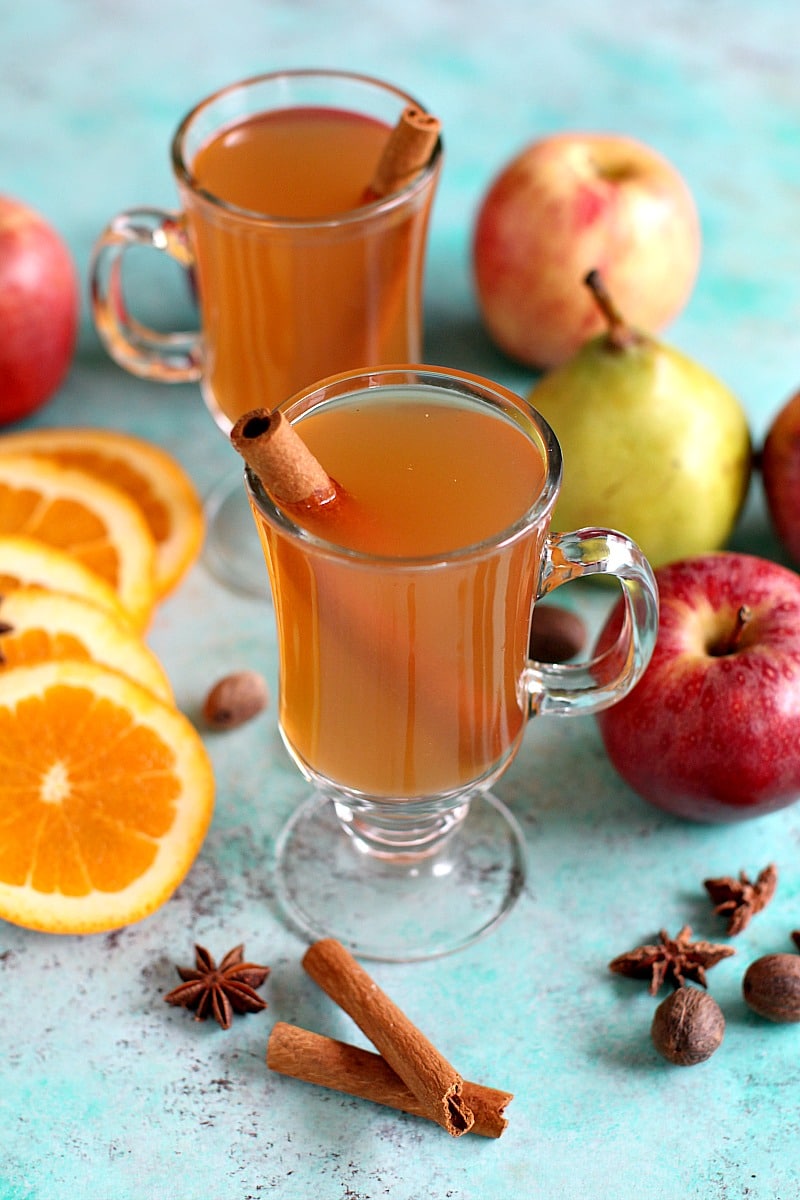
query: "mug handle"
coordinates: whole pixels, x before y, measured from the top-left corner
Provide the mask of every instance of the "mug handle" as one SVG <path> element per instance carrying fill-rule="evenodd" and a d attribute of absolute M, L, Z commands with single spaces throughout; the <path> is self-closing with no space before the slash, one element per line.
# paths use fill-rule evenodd
<path fill-rule="evenodd" d="M 195 264 L 182 214 L 153 208 L 137 208 L 122 212 L 110 222 L 95 243 L 89 269 L 90 292 L 94 322 L 100 338 L 111 358 L 133 375 L 165 382 L 197 382 L 202 374 L 202 336 L 196 331 L 160 333 L 139 322 L 127 311 L 122 284 L 122 264 L 125 251 L 132 246 L 144 246 L 167 254 L 189 273 Z"/>
<path fill-rule="evenodd" d="M 654 648 L 658 626 L 659 607 L 657 586 L 652 569 L 638 546 L 625 535 L 604 529 L 590 528 L 573 532 L 548 534 L 545 543 L 537 599 L 566 583 L 581 577 L 603 575 L 616 577 L 622 588 L 622 618 L 616 641 L 608 649 L 586 661 L 573 664 L 550 664 L 529 660 L 523 673 L 523 687 L 527 696 L 528 716 L 587 714 L 609 707 L 630 691 L 644 672 Z"/>

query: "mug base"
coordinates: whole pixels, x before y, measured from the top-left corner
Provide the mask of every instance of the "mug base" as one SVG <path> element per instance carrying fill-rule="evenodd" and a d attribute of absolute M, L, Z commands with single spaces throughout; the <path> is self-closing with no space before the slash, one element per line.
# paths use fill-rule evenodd
<path fill-rule="evenodd" d="M 435 854 L 397 858 L 371 855 L 343 829 L 331 797 L 315 792 L 295 813 L 281 832 L 276 847 L 275 877 L 278 901 L 290 926 L 311 941 L 334 937 L 357 957 L 379 961 L 408 962 L 434 958 L 460 950 L 489 933 L 511 910 L 525 883 L 526 859 L 524 836 L 512 813 L 489 791 L 470 796 L 466 814 Z"/>

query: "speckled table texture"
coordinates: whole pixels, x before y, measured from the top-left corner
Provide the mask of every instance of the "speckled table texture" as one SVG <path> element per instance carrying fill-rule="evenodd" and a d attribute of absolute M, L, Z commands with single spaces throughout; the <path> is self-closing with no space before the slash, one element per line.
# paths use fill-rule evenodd
<path fill-rule="evenodd" d="M 345 1038 L 362 1039 L 300 969 L 304 946 L 275 912 L 270 864 L 274 838 L 306 788 L 279 741 L 273 708 L 239 731 L 205 736 L 219 790 L 213 824 L 196 864 L 176 895 L 155 916 L 107 936 L 55 937 L 0 924 L 0 1197 L 4 1200 L 243 1200 L 254 1197 L 378 1200 L 666 1197 L 787 1200 L 800 1194 L 800 1028 L 771 1026 L 749 1013 L 740 996 L 744 963 L 767 951 L 790 949 L 789 932 L 800 924 L 800 807 L 738 826 L 708 827 L 681 823 L 647 807 L 614 776 L 591 717 L 531 724 L 518 759 L 496 789 L 526 831 L 531 868 L 524 894 L 509 918 L 490 936 L 454 956 L 412 965 L 373 964 L 372 975 L 468 1076 L 515 1092 L 502 1139 L 451 1138 L 433 1125 L 271 1074 L 265 1068 L 266 1037 L 277 1019 Z M 109 216 L 128 205 L 176 203 L 166 150 L 174 126 L 192 103 L 224 82 L 283 66 L 328 65 L 377 73 L 425 99 L 445 122 L 446 162 L 431 230 L 426 289 L 426 359 L 478 371 L 525 392 L 534 378 L 493 351 L 479 325 L 470 276 L 470 233 L 478 202 L 494 173 L 522 144 L 547 131 L 578 127 L 629 132 L 661 150 L 682 170 L 698 200 L 704 235 L 703 267 L 691 303 L 666 336 L 730 383 L 747 408 L 756 442 L 800 379 L 800 12 L 793 0 L 623 3 L 429 0 L 353 5 L 342 0 L 136 0 L 124 6 L 93 0 L 0 1 L 0 188 L 37 206 L 64 233 L 86 280 L 91 244 Z M 649 1044 L 653 1000 L 645 987 L 611 977 L 606 964 L 617 952 L 686 923 L 713 941 L 722 931 L 701 886 L 705 876 L 755 870 L 774 860 L 781 874 L 778 896 L 736 942 L 738 953 L 714 968 L 713 991 L 728 1017 L 725 1042 L 710 1062 L 690 1070 L 668 1067 Z M 184 464 L 204 496 L 236 463 L 193 386 L 170 389 L 132 379 L 105 358 L 85 306 L 78 355 L 64 388 L 26 427 L 92 424 L 126 430 L 161 443 Z M 148 637 L 170 674 L 180 707 L 194 720 L 209 683 L 238 664 L 263 670 L 274 692 L 276 657 L 270 607 L 226 590 L 201 560 L 156 617 Z M 238 1019 L 227 1033 L 161 1001 L 197 940 L 219 955 L 237 942 L 271 968 L 265 1012 Z M 781 561 L 756 482 L 733 544 Z"/>

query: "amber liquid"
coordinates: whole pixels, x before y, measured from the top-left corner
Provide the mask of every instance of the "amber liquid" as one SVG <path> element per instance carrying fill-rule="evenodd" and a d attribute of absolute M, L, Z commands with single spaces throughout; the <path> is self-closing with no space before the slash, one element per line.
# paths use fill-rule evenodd
<path fill-rule="evenodd" d="M 390 130 L 372 117 L 335 109 L 297 107 L 259 114 L 224 128 L 199 149 L 191 165 L 197 187 L 225 202 L 228 208 L 209 202 L 196 190 L 183 195 L 196 258 L 205 347 L 204 391 L 213 412 L 230 422 L 256 406 L 274 409 L 303 387 L 331 374 L 356 367 L 419 360 L 421 329 L 420 290 L 424 242 L 432 189 L 427 189 L 401 205 L 381 213 L 361 202 Z"/>
<path fill-rule="evenodd" d="M 408 395 L 396 400 L 382 391 L 379 398 L 336 403 L 303 417 L 297 428 L 352 501 L 337 514 L 320 513 L 316 533 L 376 557 L 330 558 L 258 518 L 271 576 L 280 643 L 280 723 L 288 745 L 307 774 L 370 796 L 399 799 L 449 793 L 491 777 L 516 748 L 524 725 L 524 703 L 517 692 L 527 652 L 532 596 L 541 555 L 542 531 L 535 527 L 507 544 L 457 553 L 507 529 L 524 515 L 543 491 L 544 465 L 541 450 L 511 421 L 484 409 Z"/>

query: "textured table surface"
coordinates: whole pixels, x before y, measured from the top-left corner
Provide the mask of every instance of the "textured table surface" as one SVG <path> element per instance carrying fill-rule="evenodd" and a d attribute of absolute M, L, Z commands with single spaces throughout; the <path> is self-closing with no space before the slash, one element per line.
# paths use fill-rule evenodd
<path fill-rule="evenodd" d="M 4 1200 L 234 1200 L 271 1195 L 325 1200 L 666 1197 L 787 1200 L 800 1194 L 800 1028 L 767 1026 L 745 1008 L 739 987 L 746 961 L 768 951 L 790 949 L 789 932 L 800 924 L 800 808 L 729 828 L 694 827 L 645 807 L 613 774 L 591 718 L 532 725 L 517 761 L 497 789 L 526 830 L 531 868 L 525 893 L 508 920 L 491 936 L 457 955 L 419 965 L 375 965 L 373 975 L 467 1076 L 513 1090 L 509 1128 L 501 1140 L 450 1139 L 436 1127 L 268 1074 L 263 1058 L 272 1021 L 287 1020 L 348 1039 L 354 1029 L 300 970 L 303 946 L 274 912 L 269 864 L 274 837 L 305 789 L 279 742 L 273 709 L 239 731 L 206 737 L 219 784 L 215 818 L 200 858 L 175 897 L 153 917 L 109 936 L 58 938 L 0 925 L 0 1197 Z M 703 222 L 704 256 L 696 293 L 668 337 L 722 376 L 743 398 L 756 440 L 800 379 L 800 178 L 798 87 L 800 14 L 793 0 L 589 4 L 433 0 L 355 5 L 338 0 L 136 0 L 132 3 L 0 0 L 0 189 L 31 202 L 64 232 L 85 279 L 91 243 L 109 216 L 126 205 L 175 203 L 166 150 L 174 126 L 193 101 L 232 79 L 283 66 L 328 65 L 375 72 L 417 94 L 443 116 L 447 157 L 431 233 L 427 280 L 426 355 L 429 361 L 470 368 L 526 391 L 533 378 L 493 352 L 479 326 L 470 280 L 469 241 L 475 209 L 494 172 L 523 143 L 546 131 L 579 127 L 625 131 L 655 145 L 678 165 L 696 194 Z M 737 954 L 714 969 L 713 988 L 729 1023 L 723 1047 L 708 1063 L 688 1071 L 669 1067 L 653 1052 L 648 1033 L 654 1002 L 644 987 L 609 975 L 610 957 L 683 922 L 714 941 L 721 932 L 701 885 L 705 876 L 757 870 L 771 860 L 781 872 L 778 896 L 737 941 Z M 97 424 L 150 437 L 180 458 L 205 496 L 235 463 L 192 386 L 169 390 L 128 378 L 103 355 L 85 309 L 78 357 L 62 391 L 28 426 Z M 155 619 L 149 638 L 168 669 L 181 707 L 194 719 L 208 684 L 235 665 L 257 667 L 274 683 L 275 655 L 269 606 L 228 592 L 201 561 Z M 161 1002 L 196 940 L 218 954 L 243 940 L 250 958 L 271 964 L 267 1012 L 238 1019 L 227 1033 Z M 734 544 L 779 559 L 756 484 Z"/>

